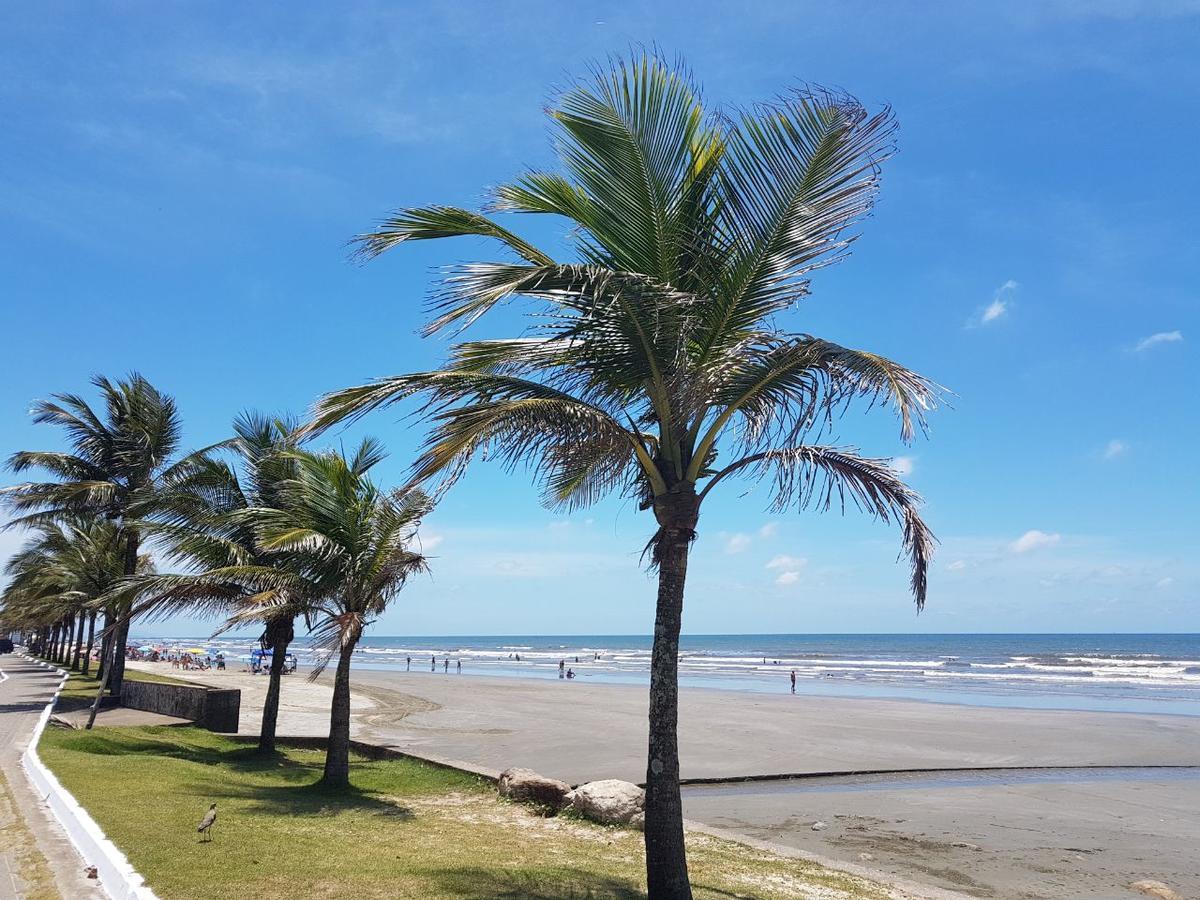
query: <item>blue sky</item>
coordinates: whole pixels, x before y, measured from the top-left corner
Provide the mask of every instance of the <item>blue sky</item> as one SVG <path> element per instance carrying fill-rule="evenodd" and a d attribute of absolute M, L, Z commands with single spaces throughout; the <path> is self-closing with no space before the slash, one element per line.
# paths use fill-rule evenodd
<path fill-rule="evenodd" d="M 58 436 L 27 421 L 31 399 L 84 387 L 89 374 L 139 370 L 179 399 L 190 446 L 221 439 L 240 408 L 303 412 L 321 391 L 438 364 L 446 344 L 415 335 L 438 264 L 489 255 L 472 241 L 416 246 L 364 267 L 346 261 L 345 242 L 394 207 L 437 202 L 475 206 L 487 186 L 551 161 L 542 108 L 555 89 L 595 59 L 643 43 L 686 57 L 711 104 L 749 104 L 802 81 L 842 87 L 874 107 L 890 102 L 900 119 L 900 154 L 887 165 L 881 201 L 850 261 L 816 274 L 812 296 L 783 324 L 893 357 L 949 386 L 958 396 L 933 418 L 930 436 L 905 449 L 887 415 L 848 416 L 838 436 L 876 455 L 902 454 L 941 542 L 925 614 L 914 615 L 895 532 L 853 516 L 766 516 L 764 492 L 732 484 L 706 505 L 691 573 L 684 628 L 688 632 L 1200 630 L 1200 483 L 1192 457 L 1199 442 L 1200 168 L 1200 5 L 1192 1 L 1048 0 L 1020 3 L 750 3 L 161 4 L 132 2 L 8 4 L 0 15 L 0 289 L 5 337 L 0 397 L 0 452 L 54 446 Z M 375 628 L 377 634 L 649 632 L 654 586 L 637 561 L 651 521 L 617 500 L 565 520 L 541 509 L 527 480 L 482 464 L 460 483 L 426 525 L 434 577 L 412 586 Z M 343 439 L 373 432 L 393 449 L 379 480 L 397 482 L 420 439 L 420 426 L 378 413 Z M 475 333 L 510 335 L 519 323 L 501 314 Z M 154 630 L 204 630 L 185 622 Z"/>

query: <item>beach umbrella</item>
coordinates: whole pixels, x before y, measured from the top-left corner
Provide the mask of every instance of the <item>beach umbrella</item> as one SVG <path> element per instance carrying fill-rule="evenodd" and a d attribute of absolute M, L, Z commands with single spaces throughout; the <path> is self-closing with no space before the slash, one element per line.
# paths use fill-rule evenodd
<path fill-rule="evenodd" d="M 144 652 L 153 651 L 157 649 L 156 647 L 148 645 L 135 648 L 140 652 Z"/>

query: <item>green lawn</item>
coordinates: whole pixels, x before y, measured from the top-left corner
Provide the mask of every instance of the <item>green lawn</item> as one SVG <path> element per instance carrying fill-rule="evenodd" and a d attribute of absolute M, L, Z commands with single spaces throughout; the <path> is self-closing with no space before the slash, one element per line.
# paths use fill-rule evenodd
<path fill-rule="evenodd" d="M 47 729 L 39 753 L 164 900 L 241 897 L 266 898 L 634 898 L 643 896 L 641 834 L 630 830 L 602 827 L 562 817 L 542 818 L 521 806 L 498 800 L 492 786 L 472 776 L 409 760 L 353 761 L 351 793 L 333 794 L 314 787 L 324 761 L 322 752 L 289 749 L 278 759 L 263 761 L 234 740 L 194 728 L 103 728 L 91 732 Z M 689 842 L 697 898 L 715 898 L 884 897 L 886 892 L 861 880 L 702 835 L 690 835 Z M 218 820 L 213 841 L 201 843 L 194 827 L 213 800 L 218 803 Z"/>

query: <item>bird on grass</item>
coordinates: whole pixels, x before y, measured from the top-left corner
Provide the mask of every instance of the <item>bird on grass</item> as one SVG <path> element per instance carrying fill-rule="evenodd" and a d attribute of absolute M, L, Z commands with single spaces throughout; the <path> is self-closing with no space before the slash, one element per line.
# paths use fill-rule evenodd
<path fill-rule="evenodd" d="M 203 834 L 207 839 L 211 840 L 211 829 L 215 822 L 217 817 L 217 805 L 214 801 L 197 827 L 197 832 Z"/>

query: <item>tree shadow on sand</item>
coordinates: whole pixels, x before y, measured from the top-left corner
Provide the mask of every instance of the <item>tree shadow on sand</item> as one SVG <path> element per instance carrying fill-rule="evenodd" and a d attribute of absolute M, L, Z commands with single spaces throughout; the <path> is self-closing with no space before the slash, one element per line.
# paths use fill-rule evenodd
<path fill-rule="evenodd" d="M 468 900 L 645 900 L 645 894 L 632 880 L 599 875 L 581 870 L 564 868 L 548 872 L 498 871 L 469 867 L 430 871 L 427 876 L 445 893 Z"/>

